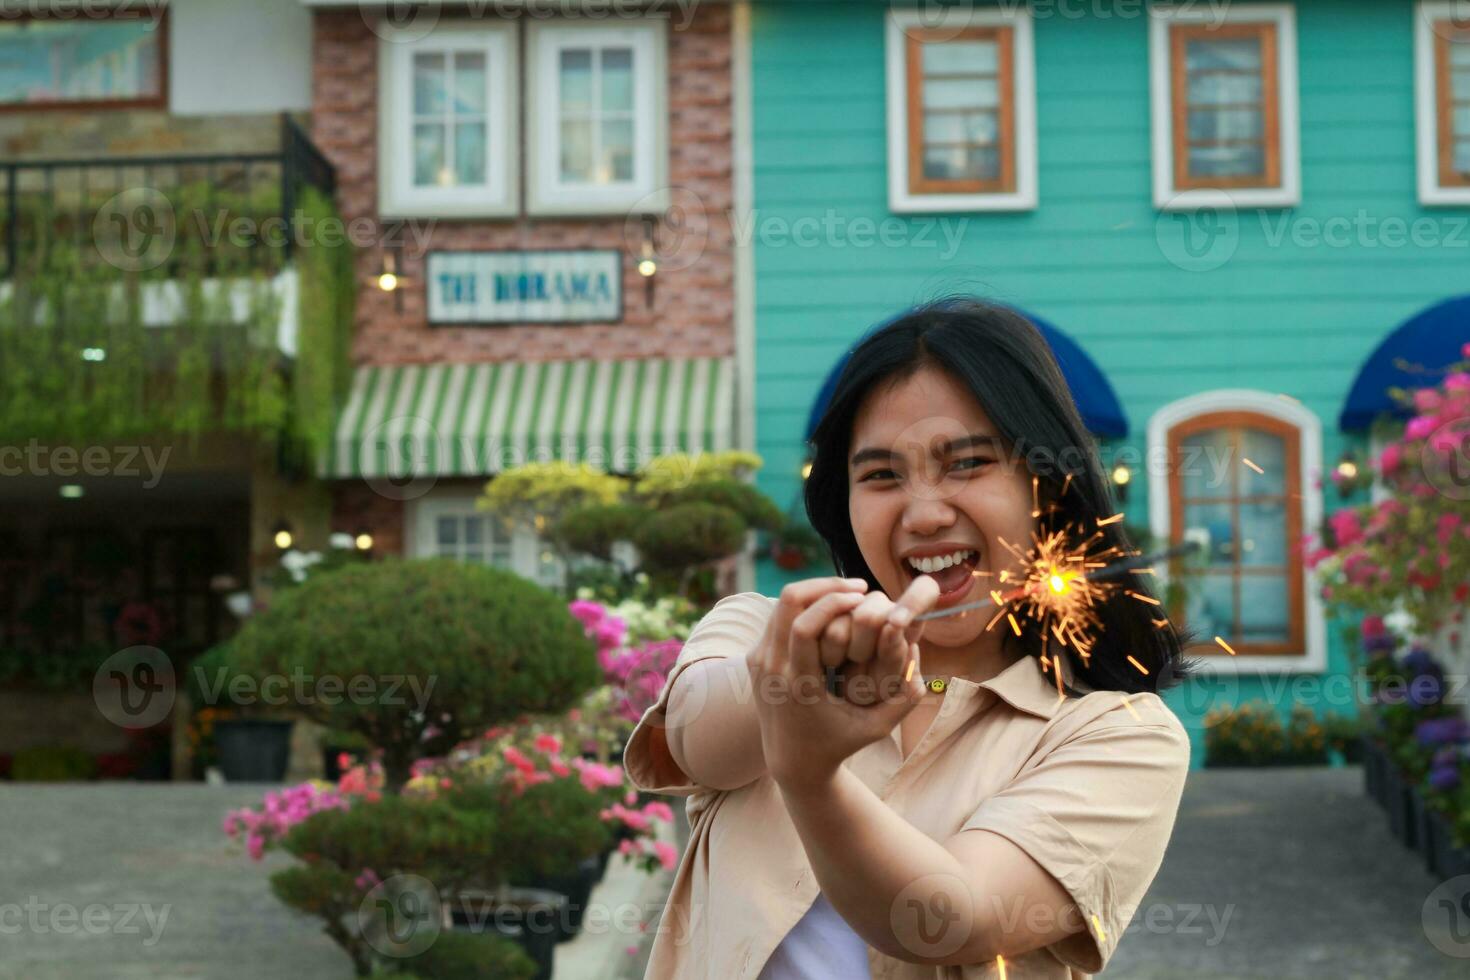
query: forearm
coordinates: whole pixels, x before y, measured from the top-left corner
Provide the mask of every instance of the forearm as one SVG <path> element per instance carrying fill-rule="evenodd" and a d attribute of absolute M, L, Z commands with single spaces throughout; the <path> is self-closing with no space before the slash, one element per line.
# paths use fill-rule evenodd
<path fill-rule="evenodd" d="M 884 954 L 910 963 L 984 962 L 988 957 L 975 953 L 984 946 L 971 933 L 976 922 L 974 894 L 962 865 L 948 850 L 893 811 L 844 766 L 824 780 L 799 786 L 782 784 L 781 792 L 824 896 L 865 942 Z M 941 924 L 945 930 L 958 930 L 966 935 L 952 940 L 937 935 Z"/>
<path fill-rule="evenodd" d="M 667 715 L 669 751 L 675 762 L 695 783 L 723 790 L 740 788 L 766 773 L 760 726 L 752 694 L 748 668 L 743 657 L 718 657 L 692 664 L 680 675 L 670 693 Z"/>

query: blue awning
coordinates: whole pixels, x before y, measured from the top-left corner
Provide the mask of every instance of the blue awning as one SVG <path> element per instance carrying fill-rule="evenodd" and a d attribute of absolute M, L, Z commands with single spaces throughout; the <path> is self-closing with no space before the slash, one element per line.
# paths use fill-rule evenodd
<path fill-rule="evenodd" d="M 1407 419 L 1412 413 L 1393 399 L 1388 392 L 1389 387 L 1410 388 L 1434 386 L 1442 378 L 1447 367 L 1461 360 L 1461 349 L 1470 339 L 1470 296 L 1463 296 L 1440 303 L 1417 314 L 1389 334 L 1363 364 L 1350 390 L 1339 420 L 1342 430 L 1365 430 L 1381 414 Z"/>
<path fill-rule="evenodd" d="M 1052 324 L 1024 311 L 1014 310 L 1038 328 L 1050 346 L 1085 424 L 1090 432 L 1100 437 L 1125 437 L 1128 433 L 1127 417 L 1107 377 L 1081 346 Z M 829 372 L 810 412 L 806 430 L 806 440 L 810 439 L 831 398 L 838 379 L 851 352 L 844 354 Z M 886 325 L 890 320 L 875 326 L 864 334 L 864 338 Z"/>

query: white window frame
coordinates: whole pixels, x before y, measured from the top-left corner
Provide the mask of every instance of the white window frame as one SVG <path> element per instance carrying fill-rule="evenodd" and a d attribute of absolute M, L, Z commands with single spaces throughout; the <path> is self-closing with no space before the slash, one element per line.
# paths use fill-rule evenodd
<path fill-rule="evenodd" d="M 378 27 L 379 91 L 378 162 L 379 213 L 386 218 L 436 217 L 443 218 L 514 216 L 518 211 L 518 51 L 516 27 L 513 23 L 474 22 L 468 23 L 441 22 L 427 36 L 411 29 L 395 30 L 385 24 Z M 486 55 L 487 121 L 486 182 L 484 186 L 415 187 L 413 183 L 412 70 L 414 54 L 429 52 L 455 52 L 472 51 Z"/>
<path fill-rule="evenodd" d="M 1155 540 L 1168 541 L 1172 532 L 1169 490 L 1168 434 L 1177 424 L 1200 415 L 1226 411 L 1248 411 L 1271 417 L 1295 427 L 1299 434 L 1299 485 L 1302 490 L 1301 523 L 1304 533 L 1319 528 L 1323 511 L 1322 491 L 1315 484 L 1322 458 L 1322 431 L 1319 417 L 1301 404 L 1267 392 L 1245 389 L 1220 389 L 1197 394 L 1167 404 L 1155 412 L 1146 426 L 1149 451 L 1148 504 L 1150 528 Z M 1303 564 L 1303 604 L 1305 649 L 1298 654 L 1192 654 L 1205 664 L 1203 670 L 1226 674 L 1265 673 L 1323 673 L 1327 667 L 1325 611 L 1315 574 Z M 1167 582 L 1167 567 L 1161 566 L 1158 571 L 1161 586 Z"/>
<path fill-rule="evenodd" d="M 1429 206 L 1470 206 L 1470 186 L 1445 186 L 1440 183 L 1438 97 L 1434 22 L 1441 19 L 1462 20 L 1470 13 L 1470 7 L 1463 0 L 1427 2 L 1421 1 L 1415 6 L 1414 44 L 1418 195 L 1420 203 Z"/>
<path fill-rule="evenodd" d="M 894 9 L 887 13 L 885 36 L 888 180 L 889 210 L 896 213 L 1015 211 L 1035 210 L 1039 200 L 1034 42 L 1031 11 L 1023 6 L 992 9 L 972 9 L 964 5 L 938 12 L 919 9 Z M 1012 192 L 955 193 L 912 193 L 909 188 L 908 104 L 906 50 L 907 31 L 915 29 L 957 30 L 969 27 L 1006 27 L 1012 29 L 1014 159 L 1016 186 Z"/>
<path fill-rule="evenodd" d="M 1162 211 L 1193 210 L 1199 208 L 1202 194 L 1214 199 L 1226 194 L 1235 207 L 1287 207 L 1299 204 L 1301 195 L 1298 62 L 1295 7 L 1287 3 L 1234 3 L 1223 5 L 1217 13 L 1213 5 L 1192 4 L 1181 7 L 1151 7 L 1149 11 L 1151 119 L 1154 206 Z M 1212 188 L 1180 189 L 1175 185 L 1173 139 L 1173 102 L 1170 27 L 1181 24 L 1223 25 L 1274 22 L 1277 35 L 1278 125 L 1281 181 L 1280 188 Z"/>
<path fill-rule="evenodd" d="M 406 552 L 413 558 L 425 558 L 438 556 L 436 526 L 439 518 L 445 516 L 479 516 L 491 520 L 493 515 L 477 509 L 476 503 L 482 494 L 479 488 L 439 487 L 408 503 Z M 545 588 L 560 589 L 565 579 L 565 569 L 560 570 L 560 581 L 548 581 L 539 577 L 540 553 L 544 546 L 538 535 L 528 527 L 516 527 L 511 534 L 511 564 L 508 570 Z M 487 557 L 490 545 L 487 538 L 486 547 Z"/>
<path fill-rule="evenodd" d="M 578 19 L 535 21 L 527 23 L 527 212 L 534 215 L 586 215 L 640 213 L 659 214 L 669 206 L 668 169 L 669 119 L 667 85 L 667 17 L 650 15 L 634 21 L 621 20 L 614 24 L 591 25 Z M 634 52 L 634 148 L 632 180 L 602 185 L 567 184 L 560 180 L 559 53 L 569 46 L 630 46 Z"/>

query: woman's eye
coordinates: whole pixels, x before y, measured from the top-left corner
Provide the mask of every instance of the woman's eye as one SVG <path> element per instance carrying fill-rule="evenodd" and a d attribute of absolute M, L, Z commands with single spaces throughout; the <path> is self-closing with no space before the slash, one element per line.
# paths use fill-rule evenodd
<path fill-rule="evenodd" d="M 883 469 L 883 470 L 873 471 L 860 478 L 859 482 L 865 482 L 876 478 L 880 478 L 883 474 L 893 474 L 892 470 Z"/>
<path fill-rule="evenodd" d="M 956 461 L 956 467 L 959 467 L 963 464 L 977 464 L 967 468 L 976 469 L 984 465 L 989 464 L 992 460 L 979 457 L 973 457 Z"/>

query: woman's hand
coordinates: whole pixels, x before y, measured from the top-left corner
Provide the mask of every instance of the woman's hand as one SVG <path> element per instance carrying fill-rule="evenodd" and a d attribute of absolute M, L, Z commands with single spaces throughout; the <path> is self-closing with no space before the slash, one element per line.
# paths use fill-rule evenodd
<path fill-rule="evenodd" d="M 887 735 L 923 696 L 922 678 L 917 673 L 918 647 L 906 638 L 903 627 L 888 621 L 876 631 L 866 669 L 874 680 L 876 702 L 861 706 L 827 691 L 819 641 L 831 622 L 866 601 L 861 588 L 841 579 L 815 579 L 789 584 L 784 590 L 761 643 L 748 660 L 767 767 L 778 783 L 823 778 L 833 773 L 851 754 Z M 936 595 L 932 579 L 929 585 L 910 589 L 894 607 L 904 609 L 910 618 L 932 605 Z"/>
<path fill-rule="evenodd" d="M 921 638 L 924 624 L 910 625 L 913 617 L 929 610 L 939 595 L 938 585 L 928 576 L 920 576 L 909 587 L 897 603 L 881 592 L 868 593 L 850 612 L 835 617 L 828 623 L 819 641 L 819 659 L 823 667 L 837 668 L 843 678 L 839 693 L 855 704 L 864 705 L 873 703 L 878 698 L 875 654 L 883 627 L 893 618 L 904 631 L 905 640 L 916 644 Z"/>

